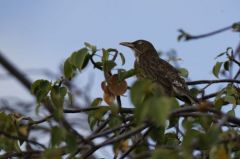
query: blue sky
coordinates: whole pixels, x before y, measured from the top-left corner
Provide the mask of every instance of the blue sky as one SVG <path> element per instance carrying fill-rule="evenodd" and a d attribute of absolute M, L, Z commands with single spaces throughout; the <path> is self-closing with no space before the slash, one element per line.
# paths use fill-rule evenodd
<path fill-rule="evenodd" d="M 192 80 L 214 78 L 211 74 L 212 67 L 215 62 L 214 57 L 219 53 L 224 51 L 227 47 L 231 47 L 235 48 L 239 41 L 239 34 L 229 31 L 209 38 L 187 42 L 177 42 L 177 38 L 178 34 L 177 30 L 181 28 L 194 34 L 199 34 L 207 32 L 230 25 L 234 22 L 239 21 L 239 13 L 240 0 L 186 0 L 182 1 L 166 0 L 100 0 L 90 0 L 86 1 L 80 0 L 43 0 L 39 1 L 21 0 L 0 0 L 0 50 L 13 62 L 21 69 L 26 70 L 32 68 L 36 69 L 41 68 L 47 68 L 54 72 L 59 72 L 59 66 L 70 53 L 82 47 L 84 42 L 86 41 L 96 45 L 100 48 L 105 47 L 117 48 L 125 54 L 126 58 L 126 64 L 125 68 L 131 68 L 133 64 L 133 55 L 130 50 L 119 45 L 120 41 L 131 41 L 139 39 L 145 39 L 151 41 L 158 50 L 167 51 L 171 49 L 177 50 L 178 54 L 183 60 L 179 63 L 188 69 Z M 17 83 L 13 78 L 6 80 L 0 80 L 0 97 L 15 96 L 22 98 L 28 98 L 29 96 L 23 87 Z M 102 75 L 93 71 L 84 71 L 79 79 L 79 83 L 86 82 L 91 75 L 95 78 L 95 83 L 99 84 L 99 79 L 102 79 Z M 36 76 L 29 76 L 34 80 L 38 78 L 47 78 L 42 75 Z M 5 72 L 0 66 L 0 74 Z"/>

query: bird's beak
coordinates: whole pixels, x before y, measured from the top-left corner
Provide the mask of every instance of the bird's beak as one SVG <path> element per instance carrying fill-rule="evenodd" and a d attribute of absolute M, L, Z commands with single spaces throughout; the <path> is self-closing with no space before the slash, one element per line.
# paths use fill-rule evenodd
<path fill-rule="evenodd" d="M 122 42 L 119 44 L 130 48 L 134 48 L 134 44 L 130 42 Z"/>

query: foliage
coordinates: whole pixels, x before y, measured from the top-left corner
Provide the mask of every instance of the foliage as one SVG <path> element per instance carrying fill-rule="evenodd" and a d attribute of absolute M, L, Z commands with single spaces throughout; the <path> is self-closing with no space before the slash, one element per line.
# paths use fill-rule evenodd
<path fill-rule="evenodd" d="M 240 62 L 237 57 L 239 52 L 234 52 L 232 48 L 227 48 L 225 52 L 219 54 L 216 59 L 224 59 L 221 61 L 217 61 L 212 70 L 212 74 L 218 79 L 210 80 L 204 80 L 187 82 L 192 86 L 191 93 L 200 99 L 200 103 L 190 106 L 177 100 L 173 97 L 168 97 L 162 96 L 160 91 L 153 81 L 145 80 L 137 80 L 131 85 L 126 81 L 135 76 L 135 69 L 124 70 L 120 67 L 125 64 L 125 60 L 124 54 L 113 48 L 103 49 L 99 49 L 95 46 L 86 42 L 84 47 L 74 52 L 65 60 L 63 68 L 63 77 L 59 80 L 54 82 L 43 79 L 39 79 L 32 84 L 31 92 L 36 98 L 37 104 L 36 111 L 41 106 L 50 113 L 40 120 L 36 121 L 20 114 L 8 114 L 1 111 L 0 116 L 0 148 L 5 153 L 0 157 L 7 158 L 13 157 L 36 158 L 64 158 L 87 158 L 93 155 L 95 151 L 99 150 L 108 145 L 112 145 L 113 153 L 116 158 L 125 158 L 127 155 L 129 158 L 174 159 L 211 158 L 221 159 L 240 158 L 239 141 L 240 138 L 239 133 L 240 119 L 236 117 L 236 111 L 240 104 L 239 82 L 238 77 L 240 73 Z M 72 100 L 72 91 L 66 83 L 72 80 L 85 69 L 91 67 L 101 71 L 104 79 L 98 87 L 103 93 L 103 97 L 96 97 L 88 107 L 82 108 L 74 107 Z M 81 130 L 77 131 L 73 125 L 69 124 L 67 117 L 77 113 L 80 117 L 81 113 L 86 113 L 90 133 L 86 135 Z M 43 126 L 46 127 L 45 134 L 49 136 L 49 142 L 42 144 L 41 137 L 33 138 L 30 134 Z M 210 94 L 205 95 L 210 85 L 216 85 L 220 83 L 221 88 L 215 92 Z M 131 108 L 123 105 L 121 100 L 122 96 L 127 96 L 132 104 Z M 179 68 L 179 72 L 181 76 L 187 78 L 189 74 L 188 70 L 184 68 Z M 181 30 L 180 40 L 185 37 L 187 40 L 191 39 L 191 35 Z M 235 30 L 239 30 L 239 24 L 237 23 L 232 26 Z M 74 121 L 80 125 L 82 121 Z M 200 88 L 200 84 L 205 84 Z"/>

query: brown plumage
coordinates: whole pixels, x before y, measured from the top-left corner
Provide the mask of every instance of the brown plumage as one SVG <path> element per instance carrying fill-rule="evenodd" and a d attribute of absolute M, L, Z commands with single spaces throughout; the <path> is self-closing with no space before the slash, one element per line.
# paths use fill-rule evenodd
<path fill-rule="evenodd" d="M 130 42 L 124 42 L 120 43 L 121 45 L 126 46 L 130 48 L 134 51 L 136 60 L 135 61 L 134 66 L 137 72 L 138 79 L 139 78 L 143 78 L 151 80 L 157 83 L 163 90 L 165 95 L 170 96 L 175 96 L 181 100 L 191 104 L 197 103 L 198 101 L 197 99 L 190 95 L 190 93 L 184 79 L 180 76 L 179 71 L 170 64 L 164 60 L 160 58 L 156 50 L 153 45 L 149 42 L 145 40 L 136 40 L 138 41 Z"/>

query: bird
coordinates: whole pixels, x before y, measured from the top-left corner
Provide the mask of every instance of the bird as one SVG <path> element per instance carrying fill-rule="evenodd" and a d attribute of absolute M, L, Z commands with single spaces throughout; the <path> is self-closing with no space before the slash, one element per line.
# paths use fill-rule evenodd
<path fill-rule="evenodd" d="M 180 76 L 180 72 L 174 67 L 171 64 L 159 57 L 159 55 L 154 47 L 149 41 L 143 40 L 137 40 L 133 42 L 121 42 L 120 45 L 127 47 L 133 50 L 135 56 L 134 69 L 135 69 L 137 78 L 143 79 L 147 79 L 154 82 L 155 83 L 163 90 L 164 95 L 172 97 L 174 96 L 180 100 L 192 105 L 197 103 L 199 102 L 197 98 L 196 98 L 191 95 L 186 83 L 184 79 Z"/>

